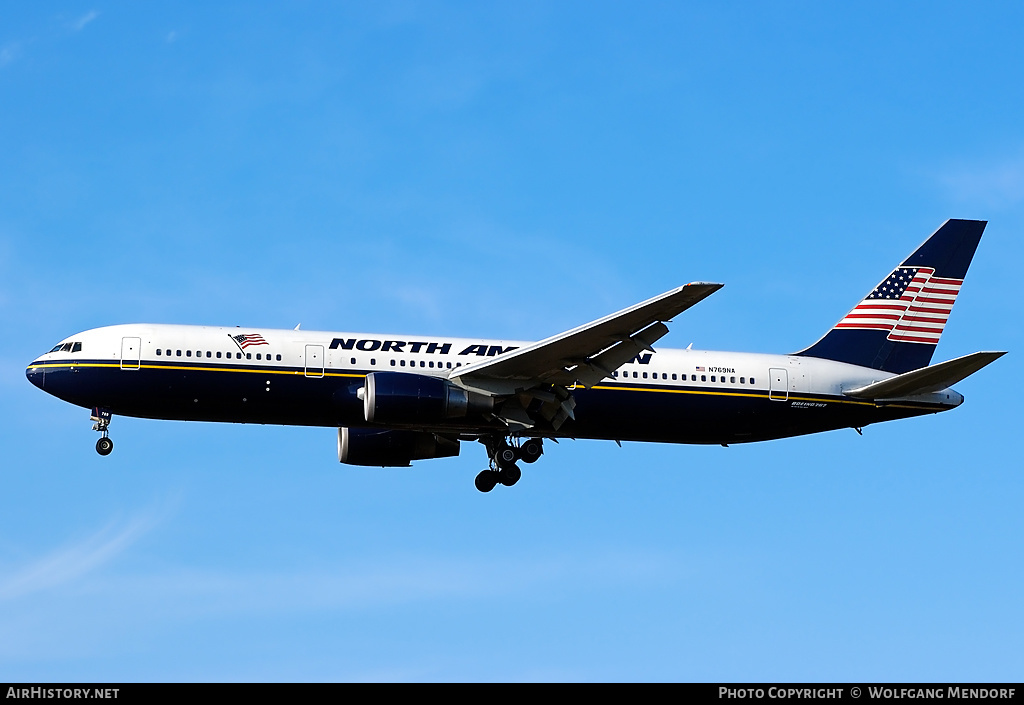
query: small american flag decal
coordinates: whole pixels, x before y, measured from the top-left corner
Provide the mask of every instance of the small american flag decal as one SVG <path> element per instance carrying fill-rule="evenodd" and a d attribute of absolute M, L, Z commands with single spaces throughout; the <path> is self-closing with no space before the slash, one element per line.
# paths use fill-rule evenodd
<path fill-rule="evenodd" d="M 229 336 L 238 346 L 240 350 L 245 350 L 247 347 L 259 345 L 268 345 L 267 341 L 259 334 L 239 334 L 237 335 Z"/>

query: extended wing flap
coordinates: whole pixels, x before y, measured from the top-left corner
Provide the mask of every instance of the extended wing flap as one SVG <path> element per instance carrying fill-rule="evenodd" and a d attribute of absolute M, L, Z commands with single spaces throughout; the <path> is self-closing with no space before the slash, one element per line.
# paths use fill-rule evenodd
<path fill-rule="evenodd" d="M 938 391 L 949 387 L 981 369 L 1005 354 L 1005 350 L 992 352 L 978 352 L 948 361 L 912 371 L 858 388 L 844 392 L 847 396 L 866 399 L 896 398 Z"/>
<path fill-rule="evenodd" d="M 637 353 L 628 354 L 630 347 L 641 344 L 646 348 L 668 331 L 662 324 L 721 288 L 723 284 L 694 282 L 586 324 L 484 362 L 460 368 L 452 374 L 452 379 L 475 380 L 519 380 L 540 383 L 570 384 L 582 377 L 584 385 L 598 373 L 597 382 Z"/>
<path fill-rule="evenodd" d="M 619 342 L 597 355 L 566 371 L 561 375 L 567 384 L 577 381 L 585 387 L 589 387 L 612 375 L 615 370 L 646 350 L 653 350 L 653 344 L 670 331 L 668 327 L 660 321 L 652 324 L 634 335 Z"/>

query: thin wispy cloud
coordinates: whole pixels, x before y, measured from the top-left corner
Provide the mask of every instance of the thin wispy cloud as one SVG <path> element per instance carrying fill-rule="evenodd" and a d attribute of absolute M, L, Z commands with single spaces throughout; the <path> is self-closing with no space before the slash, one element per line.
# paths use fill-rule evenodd
<path fill-rule="evenodd" d="M 14 61 L 20 53 L 21 46 L 19 42 L 12 42 L 0 48 L 0 67 L 6 66 Z"/>
<path fill-rule="evenodd" d="M 520 560 L 483 560 L 439 557 L 432 559 L 394 557 L 389 565 L 362 565 L 343 570 L 261 574 L 210 573 L 186 571 L 134 579 L 121 577 L 115 580 L 122 588 L 130 586 L 129 593 L 156 596 L 165 605 L 180 604 L 192 609 L 203 604 L 218 611 L 276 612 L 362 609 L 374 606 L 452 600 L 491 600 L 497 594 L 521 594 L 543 587 L 542 592 L 548 596 L 566 583 L 611 584 L 626 582 L 637 584 L 658 584 L 678 578 L 678 566 L 674 557 L 657 555 L 627 555 L 613 554 L 568 558 L 563 556 Z"/>
<path fill-rule="evenodd" d="M 115 559 L 147 533 L 159 522 L 160 514 L 153 512 L 135 517 L 123 525 L 113 522 L 84 539 L 54 551 L 7 575 L 0 575 L 0 601 L 12 600 L 55 588 L 79 580 Z"/>
<path fill-rule="evenodd" d="M 570 595 L 585 585 L 657 587 L 683 579 L 677 557 L 661 555 L 632 555 L 616 554 L 500 560 L 442 557 L 432 558 L 393 556 L 387 564 L 354 564 L 323 571 L 311 570 L 259 572 L 182 568 L 132 575 L 121 571 L 91 576 L 100 566 L 108 564 L 151 529 L 151 522 L 140 521 L 116 531 L 107 530 L 80 543 L 53 553 L 9 578 L 0 580 L 0 603 L 75 582 L 75 592 L 46 599 L 47 610 L 86 600 L 91 604 L 114 604 L 134 622 L 148 623 L 207 615 L 267 615 L 350 612 L 423 603 L 431 604 L 489 602 L 501 595 L 543 594 L 546 600 Z"/>
<path fill-rule="evenodd" d="M 77 32 L 81 31 L 99 16 L 99 12 L 91 9 L 89 12 L 71 23 L 70 26 L 73 31 Z"/>

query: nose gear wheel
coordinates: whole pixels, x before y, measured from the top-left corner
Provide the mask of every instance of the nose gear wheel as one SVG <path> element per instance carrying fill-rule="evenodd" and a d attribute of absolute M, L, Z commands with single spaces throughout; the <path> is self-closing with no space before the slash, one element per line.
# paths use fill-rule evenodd
<path fill-rule="evenodd" d="M 96 450 L 99 455 L 104 456 L 109 455 L 113 449 L 113 442 L 108 436 L 108 428 L 112 417 L 110 412 L 99 408 L 92 408 L 91 420 L 95 422 L 92 429 L 102 434 L 100 439 L 96 442 Z"/>

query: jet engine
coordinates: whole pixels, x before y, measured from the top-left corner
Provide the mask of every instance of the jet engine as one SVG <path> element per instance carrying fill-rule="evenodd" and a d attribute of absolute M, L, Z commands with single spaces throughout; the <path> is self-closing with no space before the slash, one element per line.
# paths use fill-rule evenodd
<path fill-rule="evenodd" d="M 345 464 L 363 466 L 396 467 L 408 467 L 412 460 L 416 460 L 458 456 L 460 451 L 460 440 L 428 432 L 397 430 L 386 430 L 340 427 L 338 431 L 338 457 L 340 462 Z"/>
<path fill-rule="evenodd" d="M 432 424 L 473 414 L 489 413 L 493 408 L 493 399 L 489 396 L 461 388 L 442 378 L 396 372 L 373 372 L 366 376 L 365 386 L 361 389 L 366 422 L 384 424 Z"/>

